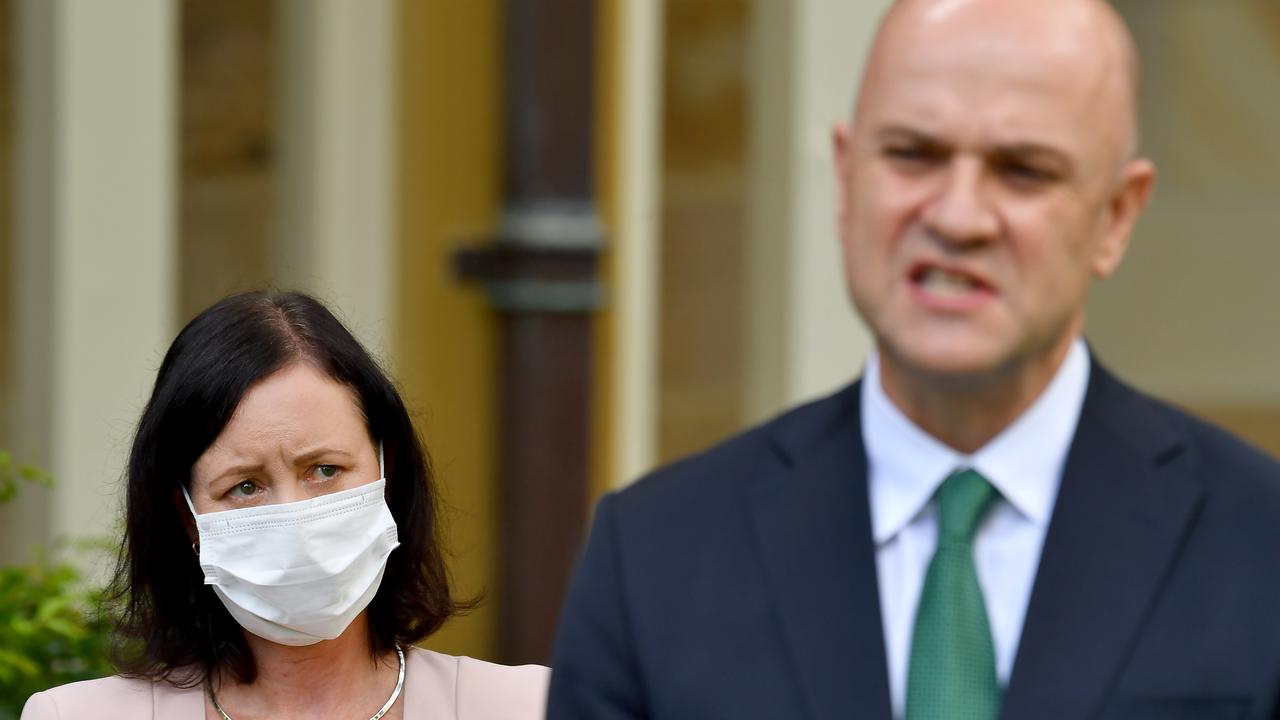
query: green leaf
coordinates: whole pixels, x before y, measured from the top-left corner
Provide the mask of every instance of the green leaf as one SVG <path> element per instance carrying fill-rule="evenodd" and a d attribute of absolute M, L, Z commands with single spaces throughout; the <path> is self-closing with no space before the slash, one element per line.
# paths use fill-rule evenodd
<path fill-rule="evenodd" d="M 33 465 L 27 464 L 23 464 L 18 467 L 17 473 L 20 477 L 30 482 L 47 486 L 53 485 L 53 477 Z"/>
<path fill-rule="evenodd" d="M 18 490 L 18 481 L 39 485 L 50 486 L 54 483 L 53 477 L 33 464 L 16 462 L 11 451 L 0 450 L 0 504 L 4 504 L 10 501 L 15 497 Z"/>
<path fill-rule="evenodd" d="M 40 675 L 40 667 L 29 658 L 8 650 L 0 648 L 0 665 L 8 666 L 16 670 L 20 674 L 32 677 Z"/>
<path fill-rule="evenodd" d="M 76 641 L 84 639 L 88 634 L 84 628 L 62 618 L 51 618 L 45 623 L 45 627 L 54 632 L 69 640 Z"/>
<path fill-rule="evenodd" d="M 114 671 L 106 659 L 115 617 L 104 592 L 84 585 L 79 570 L 68 562 L 55 562 L 51 558 L 85 554 L 90 557 L 113 546 L 104 540 L 65 540 L 50 548 L 37 547 L 28 564 L 0 567 L 0 720 L 16 720 L 29 695 L 57 685 L 109 675 Z M 53 478 L 31 465 L 16 465 L 10 452 L 0 450 L 0 503 L 12 498 L 22 483 L 50 484 Z"/>
<path fill-rule="evenodd" d="M 36 614 L 36 621 L 46 623 L 60 615 L 65 615 L 68 609 L 74 603 L 74 598 L 65 595 L 61 595 L 48 598 L 39 605 Z"/>
<path fill-rule="evenodd" d="M 38 629 L 37 625 L 30 620 L 21 616 L 11 618 L 10 626 L 14 634 L 20 637 L 29 637 L 33 636 L 37 633 Z"/>

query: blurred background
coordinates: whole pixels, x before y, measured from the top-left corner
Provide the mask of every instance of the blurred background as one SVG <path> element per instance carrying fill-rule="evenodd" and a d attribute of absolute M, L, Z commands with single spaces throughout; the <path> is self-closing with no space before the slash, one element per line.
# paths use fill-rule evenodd
<path fill-rule="evenodd" d="M 792 404 L 830 391 L 856 377 L 870 342 L 845 300 L 834 223 L 829 128 L 849 111 L 867 43 L 886 0 L 0 0 L 0 450 L 10 453 L 10 481 L 23 463 L 51 475 L 52 486 L 19 481 L 18 495 L 0 506 L 0 566 L 21 567 L 65 538 L 112 538 L 118 518 L 123 460 L 164 350 L 186 320 L 230 291 L 265 287 L 305 289 L 328 301 L 398 381 L 432 455 L 446 504 L 457 589 L 485 601 L 426 642 L 435 649 L 507 662 L 545 661 L 560 597 L 594 497 Z M 1224 424 L 1280 454 L 1280 285 L 1271 275 L 1280 264 L 1280 6 L 1272 0 L 1118 0 L 1145 58 L 1143 142 L 1161 172 L 1156 196 L 1120 274 L 1094 292 L 1087 333 L 1097 356 L 1140 386 Z M 109 555 L 75 561 L 90 582 L 103 579 Z"/>

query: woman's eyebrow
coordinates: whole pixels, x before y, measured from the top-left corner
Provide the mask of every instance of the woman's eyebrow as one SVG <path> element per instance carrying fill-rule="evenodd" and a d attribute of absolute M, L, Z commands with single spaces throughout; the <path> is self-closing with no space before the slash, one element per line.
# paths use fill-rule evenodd
<path fill-rule="evenodd" d="M 251 475 L 261 471 L 263 466 L 257 462 L 252 464 L 241 464 L 232 466 L 220 472 L 211 480 L 210 485 L 232 476 L 241 477 Z"/>
<path fill-rule="evenodd" d="M 349 460 L 355 457 L 352 453 L 334 448 L 328 447 L 317 447 L 302 452 L 296 455 L 293 462 L 295 466 L 307 464 L 324 457 L 338 456 L 344 459 Z"/>

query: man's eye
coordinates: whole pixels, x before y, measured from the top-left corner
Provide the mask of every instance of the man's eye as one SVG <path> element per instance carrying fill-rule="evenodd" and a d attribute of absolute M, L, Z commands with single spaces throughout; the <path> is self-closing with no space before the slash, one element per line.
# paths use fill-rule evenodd
<path fill-rule="evenodd" d="M 925 146 L 911 145 L 888 146 L 883 149 L 882 153 L 889 163 L 901 170 L 908 171 L 920 171 L 929 169 L 935 166 L 943 160 L 944 155 L 936 149 Z"/>
<path fill-rule="evenodd" d="M 1028 184 L 1043 184 L 1051 182 L 1056 179 L 1056 174 L 1034 166 L 1021 163 L 1009 163 L 1001 167 L 1002 174 L 1015 181 Z"/>
<path fill-rule="evenodd" d="M 912 146 L 891 146 L 884 149 L 884 154 L 892 159 L 905 160 L 920 161 L 932 159 L 937 154 L 930 152 L 927 148 Z"/>
<path fill-rule="evenodd" d="M 316 468 L 316 474 L 319 478 L 328 480 L 336 477 L 339 472 L 339 468 L 334 465 L 318 465 Z"/>

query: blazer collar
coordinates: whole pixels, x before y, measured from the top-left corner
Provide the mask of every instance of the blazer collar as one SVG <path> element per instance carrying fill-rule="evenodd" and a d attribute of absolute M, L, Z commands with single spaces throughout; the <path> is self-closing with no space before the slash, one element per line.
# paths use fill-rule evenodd
<path fill-rule="evenodd" d="M 1196 459 L 1172 413 L 1121 384 L 1095 362 L 1080 422 L 1067 459 L 1061 486 L 1046 538 L 1001 715 L 1002 720 L 1060 717 L 1089 718 L 1104 699 L 1149 611 L 1202 503 L 1203 489 L 1195 474 Z"/>
<path fill-rule="evenodd" d="M 455 692 L 457 680 L 457 659 L 408 645 L 404 649 L 406 661 L 406 675 L 401 699 L 405 718 L 427 717 L 452 719 L 456 717 Z M 164 682 L 152 682 L 153 717 L 161 719 L 176 718 L 202 718 L 205 714 L 205 694 L 203 684 L 192 688 L 177 688 Z"/>
<path fill-rule="evenodd" d="M 152 693 L 152 718 L 203 718 L 205 714 L 205 686 L 201 684 L 192 688 L 179 688 L 162 681 L 152 681 L 151 685 Z"/>
<path fill-rule="evenodd" d="M 1123 385 L 1094 361 L 1080 422 L 1070 448 L 1035 581 L 1000 719 L 1087 717 L 1103 702 L 1201 506 L 1204 490 L 1196 475 L 1197 459 L 1170 411 Z M 804 698 L 807 718 L 891 718 L 867 485 L 867 464 L 859 414 L 860 385 L 856 384 L 777 424 L 772 444 L 777 461 L 752 488 L 750 510 L 765 579 L 776 600 L 780 629 Z"/>
<path fill-rule="evenodd" d="M 766 582 L 775 599 L 780 630 L 804 700 L 803 714 L 813 720 L 855 717 L 888 720 L 891 716 L 866 479 L 866 463 L 858 411 L 859 393 L 857 384 L 826 400 L 799 411 L 775 425 L 773 448 L 777 461 L 751 489 L 750 511 Z"/>

